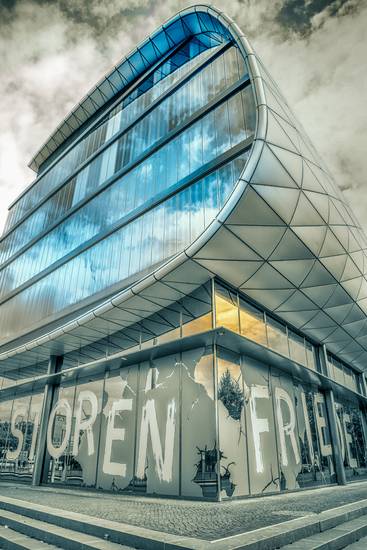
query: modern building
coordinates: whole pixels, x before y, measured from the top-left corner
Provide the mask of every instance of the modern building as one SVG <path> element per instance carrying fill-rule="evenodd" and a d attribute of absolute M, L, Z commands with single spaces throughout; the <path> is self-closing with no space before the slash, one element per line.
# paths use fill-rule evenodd
<path fill-rule="evenodd" d="M 366 478 L 367 256 L 366 238 L 343 197 L 277 87 L 236 24 L 212 7 L 196 6 L 179 12 L 123 59 L 76 105 L 29 163 L 38 176 L 10 207 L 7 224 L 0 242 L 0 479 L 15 479 L 34 484 L 61 484 L 110 490 L 216 499 L 268 493 Z"/>

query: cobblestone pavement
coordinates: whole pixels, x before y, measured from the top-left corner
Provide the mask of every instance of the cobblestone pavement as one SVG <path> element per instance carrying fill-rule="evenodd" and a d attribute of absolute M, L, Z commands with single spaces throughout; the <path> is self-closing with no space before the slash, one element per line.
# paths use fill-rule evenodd
<path fill-rule="evenodd" d="M 44 487 L 29 487 L 20 484 L 0 483 L 0 495 L 61 509 L 82 513 L 92 516 L 174 534 L 195 537 L 208 540 L 213 540 L 249 531 L 322 511 L 367 498 L 367 481 L 343 486 L 328 487 L 279 495 L 229 501 L 222 501 L 221 503 L 145 497 L 97 492 L 97 491 Z"/>

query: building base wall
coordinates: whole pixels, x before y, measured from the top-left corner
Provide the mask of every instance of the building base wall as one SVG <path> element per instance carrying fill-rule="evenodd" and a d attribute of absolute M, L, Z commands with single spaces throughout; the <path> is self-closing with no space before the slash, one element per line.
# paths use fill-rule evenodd
<path fill-rule="evenodd" d="M 210 499 L 222 499 L 258 495 L 367 478 L 365 435 L 363 414 L 356 403 L 334 400 L 335 423 L 338 441 L 333 437 L 325 392 L 259 360 L 220 346 L 199 347 L 121 368 L 103 372 L 95 380 L 84 376 L 54 388 L 52 404 L 42 407 L 43 395 L 39 393 L 1 403 L 1 452 L 0 479 L 50 484 L 93 488 L 110 491 Z M 343 469 L 343 477 L 337 472 L 336 459 Z"/>

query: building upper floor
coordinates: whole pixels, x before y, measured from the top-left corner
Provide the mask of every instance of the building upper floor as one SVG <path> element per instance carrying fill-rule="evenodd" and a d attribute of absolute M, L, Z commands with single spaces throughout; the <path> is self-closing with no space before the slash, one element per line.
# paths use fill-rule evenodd
<path fill-rule="evenodd" d="M 365 370 L 367 354 L 367 261 L 365 236 L 338 189 L 279 90 L 237 26 L 214 8 L 200 6 L 184 10 L 158 29 L 106 75 L 72 111 L 37 154 L 32 165 L 40 171 L 37 179 L 11 207 L 8 225 L 0 243 L 0 360 L 3 372 L 14 369 L 38 369 L 53 353 L 65 355 L 85 348 L 86 343 L 94 344 L 96 356 L 106 353 L 96 343 L 158 312 L 217 276 L 307 340 L 325 346 L 331 356 L 359 372 Z"/>

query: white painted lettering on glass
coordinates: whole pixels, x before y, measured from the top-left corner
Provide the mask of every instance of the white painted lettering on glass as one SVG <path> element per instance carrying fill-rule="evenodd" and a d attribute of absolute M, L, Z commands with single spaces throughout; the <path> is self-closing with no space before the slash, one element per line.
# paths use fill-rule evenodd
<path fill-rule="evenodd" d="M 136 472 L 136 476 L 142 480 L 145 472 L 148 438 L 149 431 L 150 431 L 153 454 L 155 461 L 157 475 L 160 481 L 170 482 L 172 478 L 175 426 L 175 418 L 176 406 L 174 398 L 168 403 L 167 410 L 166 430 L 165 434 L 164 457 L 162 448 L 154 399 L 149 399 L 142 409 L 142 417 L 141 421 L 138 460 Z"/>
<path fill-rule="evenodd" d="M 262 455 L 260 435 L 262 433 L 269 432 L 269 423 L 267 418 L 258 418 L 256 407 L 256 399 L 269 399 L 269 391 L 267 386 L 253 385 L 251 388 L 250 409 L 254 444 L 255 451 L 256 469 L 258 473 L 262 473 L 264 470 L 263 455 Z"/>
<path fill-rule="evenodd" d="M 133 402 L 132 399 L 121 399 L 113 402 L 111 409 L 108 414 L 106 439 L 103 464 L 103 472 L 107 474 L 122 476 L 126 476 L 126 464 L 123 464 L 111 461 L 112 447 L 113 441 L 123 441 L 125 438 L 125 428 L 115 428 L 115 420 L 116 414 L 125 411 L 132 411 Z"/>

